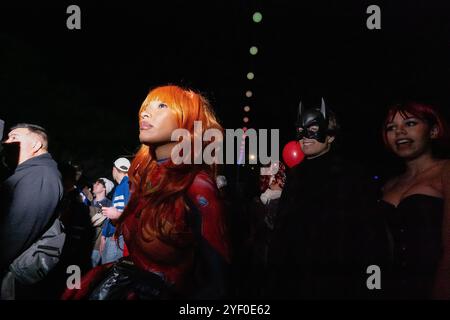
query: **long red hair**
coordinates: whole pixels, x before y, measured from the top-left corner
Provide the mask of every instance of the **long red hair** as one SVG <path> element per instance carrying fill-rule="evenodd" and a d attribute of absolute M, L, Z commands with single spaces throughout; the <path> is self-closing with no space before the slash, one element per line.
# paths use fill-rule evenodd
<path fill-rule="evenodd" d="M 176 165 L 171 162 L 165 166 L 166 170 L 158 185 L 148 189 L 147 183 L 158 168 L 153 145 L 142 144 L 132 162 L 129 172 L 131 196 L 128 204 L 118 222 L 117 234 L 121 232 L 121 225 L 125 218 L 137 210 L 143 223 L 143 235 L 144 241 L 152 238 L 156 235 L 160 240 L 175 245 L 170 233 L 174 229 L 170 227 L 175 224 L 173 213 L 180 208 L 188 208 L 185 196 L 187 188 L 191 185 L 196 175 L 201 171 L 207 171 L 215 182 L 216 165 L 196 164 L 182 164 Z M 194 134 L 194 121 L 201 121 L 203 134 L 205 130 L 213 128 L 224 131 L 218 122 L 207 99 L 202 95 L 191 90 L 172 85 L 158 87 L 151 90 L 141 105 L 138 116 L 145 110 L 151 101 L 162 101 L 175 111 L 178 123 L 178 128 L 186 129 L 190 132 L 191 146 L 193 146 Z M 138 208 L 138 207 L 142 200 L 146 204 Z M 212 142 L 204 141 L 203 147 Z"/>

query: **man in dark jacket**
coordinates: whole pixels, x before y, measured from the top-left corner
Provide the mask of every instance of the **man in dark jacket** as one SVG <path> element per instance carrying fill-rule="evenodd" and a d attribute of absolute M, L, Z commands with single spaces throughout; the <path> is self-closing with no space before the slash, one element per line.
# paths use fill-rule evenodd
<path fill-rule="evenodd" d="M 14 145 L 18 146 L 17 166 L 13 174 L 3 182 L 0 188 L 0 272 L 7 270 L 10 263 L 35 242 L 53 224 L 55 217 L 55 210 L 63 194 L 63 188 L 60 175 L 56 163 L 48 152 L 48 139 L 46 131 L 40 126 L 29 124 L 19 124 L 11 129 L 5 144 L 10 146 Z"/>

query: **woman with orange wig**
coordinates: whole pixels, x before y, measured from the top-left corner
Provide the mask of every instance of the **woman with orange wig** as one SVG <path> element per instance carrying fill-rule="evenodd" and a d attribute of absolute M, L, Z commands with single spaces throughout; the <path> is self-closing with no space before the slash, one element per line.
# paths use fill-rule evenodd
<path fill-rule="evenodd" d="M 140 141 L 142 145 L 132 162 L 129 173 L 131 196 L 127 206 L 116 224 L 118 234 L 122 233 L 130 255 L 114 265 L 108 265 L 102 269 L 95 269 L 83 279 L 81 289 L 74 293 L 66 292 L 64 298 L 89 296 L 89 299 L 137 299 L 190 298 L 211 299 L 225 297 L 225 275 L 229 260 L 229 247 L 226 233 L 224 213 L 215 181 L 215 165 L 197 164 L 174 164 L 171 158 L 172 151 L 178 142 L 171 140 L 172 132 L 177 129 L 185 129 L 189 131 L 192 145 L 194 138 L 194 121 L 201 121 L 203 131 L 212 128 L 222 130 L 213 113 L 208 101 L 198 93 L 175 86 L 170 85 L 155 88 L 148 94 L 139 111 Z M 203 147 L 211 142 L 205 141 Z"/>
<path fill-rule="evenodd" d="M 391 298 L 410 299 L 450 298 L 450 161 L 438 155 L 438 150 L 448 148 L 448 129 L 443 118 L 433 106 L 415 102 L 393 105 L 389 110 L 383 126 L 383 139 L 386 146 L 405 163 L 404 172 L 388 181 L 383 188 L 383 196 L 380 202 L 381 211 L 385 217 L 390 235 L 391 241 L 392 270 L 387 285 L 383 287 L 390 292 Z"/>

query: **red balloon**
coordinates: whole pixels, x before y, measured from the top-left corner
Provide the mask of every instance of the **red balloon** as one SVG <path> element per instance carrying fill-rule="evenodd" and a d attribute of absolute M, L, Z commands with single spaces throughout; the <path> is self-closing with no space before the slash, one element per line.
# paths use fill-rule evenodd
<path fill-rule="evenodd" d="M 291 142 L 287 143 L 283 149 L 282 156 L 284 161 L 289 168 L 291 168 L 297 165 L 301 162 L 302 162 L 304 158 L 304 154 L 298 141 L 289 141 Z"/>

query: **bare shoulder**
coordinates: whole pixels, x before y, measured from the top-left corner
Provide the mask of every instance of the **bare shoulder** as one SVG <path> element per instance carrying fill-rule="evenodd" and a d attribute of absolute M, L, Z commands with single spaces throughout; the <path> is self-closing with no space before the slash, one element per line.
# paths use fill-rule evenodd
<path fill-rule="evenodd" d="M 397 176 L 388 180 L 383 186 L 381 190 L 382 190 L 383 194 L 389 193 L 394 187 L 397 184 L 399 177 Z"/>
<path fill-rule="evenodd" d="M 450 183 L 450 159 L 449 159 L 442 160 L 440 174 L 444 183 Z"/>

